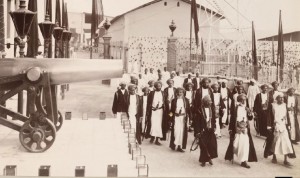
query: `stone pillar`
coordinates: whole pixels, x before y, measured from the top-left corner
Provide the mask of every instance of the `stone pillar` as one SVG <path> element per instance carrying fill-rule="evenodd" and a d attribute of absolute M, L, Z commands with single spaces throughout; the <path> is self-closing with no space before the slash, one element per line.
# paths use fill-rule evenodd
<path fill-rule="evenodd" d="M 176 65 L 177 61 L 176 62 L 177 58 L 176 60 L 177 54 L 177 49 L 176 45 L 177 39 L 176 37 L 170 37 L 169 39 L 168 37 L 167 56 L 167 69 L 168 71 L 172 71 L 176 69 Z"/>
<path fill-rule="evenodd" d="M 104 59 L 110 59 L 111 58 L 110 51 L 110 43 L 111 37 L 107 35 L 105 35 L 103 36 L 104 44 Z"/>

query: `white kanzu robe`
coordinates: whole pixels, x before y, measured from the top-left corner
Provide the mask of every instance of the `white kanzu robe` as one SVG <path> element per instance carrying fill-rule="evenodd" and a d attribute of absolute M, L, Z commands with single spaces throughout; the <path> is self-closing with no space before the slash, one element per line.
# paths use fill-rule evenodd
<path fill-rule="evenodd" d="M 155 111 L 152 110 L 151 123 L 151 128 L 150 135 L 154 137 L 158 137 L 162 138 L 163 137 L 162 132 L 162 127 L 163 113 L 163 109 L 158 109 Z M 158 105 L 158 108 L 161 108 L 163 104 L 163 97 L 161 91 L 157 92 L 157 90 L 154 95 L 152 106 L 154 108 L 156 108 Z"/>
<path fill-rule="evenodd" d="M 181 115 L 183 116 L 175 116 L 174 129 L 174 135 L 175 139 L 174 144 L 177 146 L 182 146 L 183 140 L 184 131 L 185 123 L 185 115 Z M 177 104 L 176 111 L 174 112 L 179 113 L 180 111 L 181 109 L 181 114 L 184 114 L 185 112 L 184 104 L 183 99 L 177 99 Z"/>
<path fill-rule="evenodd" d="M 224 113 L 222 117 L 222 122 L 223 124 L 227 122 L 226 121 L 228 117 L 228 112 L 230 104 L 230 103 L 227 101 L 231 99 L 229 98 L 227 88 L 225 88 L 221 87 L 220 92 L 221 90 L 221 96 L 224 101 L 225 106 L 224 110 L 223 108 Z"/>
<path fill-rule="evenodd" d="M 129 119 L 131 124 L 131 128 L 135 130 L 136 132 L 136 121 L 137 107 L 137 103 L 136 98 L 138 97 L 134 94 L 135 95 L 130 95 L 130 102 L 128 110 Z"/>
<path fill-rule="evenodd" d="M 287 121 L 286 112 L 287 114 L 286 104 L 284 103 L 280 104 L 274 103 L 272 104 L 272 108 L 274 115 L 274 120 L 275 126 L 274 139 L 272 147 L 272 150 L 274 154 L 285 155 L 291 153 L 293 153 L 293 151 L 290 139 L 289 138 L 288 131 L 286 127 Z"/>
<path fill-rule="evenodd" d="M 216 114 L 216 129 L 215 133 L 217 136 L 221 136 L 221 131 L 219 122 L 220 116 L 219 118 L 220 114 L 219 112 L 220 108 L 220 104 L 221 94 L 219 93 L 213 93 L 214 97 L 215 110 Z"/>
<path fill-rule="evenodd" d="M 234 153 L 237 157 L 237 161 L 239 162 L 243 162 L 248 160 L 249 154 L 249 141 L 248 132 L 246 128 L 245 132 L 237 133 L 236 132 L 235 137 L 233 145 Z M 244 120 L 246 122 L 248 121 L 247 116 L 246 106 L 238 106 L 237 111 L 237 122 L 240 122 Z"/>
<path fill-rule="evenodd" d="M 147 102 L 148 96 L 144 96 L 143 94 L 143 110 L 142 125 L 142 132 L 144 132 L 145 126 L 146 114 Z"/>
<path fill-rule="evenodd" d="M 295 122 L 294 111 L 288 111 L 290 121 L 291 127 L 291 133 L 290 131 L 291 136 L 291 140 L 296 140 L 296 136 L 295 132 L 296 134 Z M 293 96 L 288 96 L 287 105 L 288 108 L 294 107 L 295 105 L 295 97 Z"/>

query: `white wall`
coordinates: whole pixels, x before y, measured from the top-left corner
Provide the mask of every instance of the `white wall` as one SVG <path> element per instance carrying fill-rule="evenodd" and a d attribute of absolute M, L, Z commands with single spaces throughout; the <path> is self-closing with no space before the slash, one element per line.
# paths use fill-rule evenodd
<path fill-rule="evenodd" d="M 127 42 L 129 37 L 133 36 L 138 37 L 144 36 L 145 37 L 168 37 L 171 33 L 169 29 L 170 24 L 173 19 L 177 27 L 174 33 L 177 37 L 190 38 L 190 13 L 191 5 L 184 2 L 175 0 L 167 0 L 159 2 L 153 4 L 134 11 L 124 15 L 124 19 L 119 19 L 115 22 L 114 22 L 109 30 L 109 32 L 112 37 L 112 41 L 120 41 L 122 34 L 124 37 L 124 41 Z M 209 34 L 209 21 L 206 21 L 210 15 L 205 12 L 198 7 L 199 21 L 200 26 L 206 26 L 200 28 L 199 35 L 204 38 L 208 38 Z M 213 25 L 217 28 L 219 24 L 218 22 Z M 180 2 L 180 6 L 177 8 L 177 2 Z M 217 19 L 217 16 L 212 18 L 213 21 Z M 164 5 L 164 2 L 167 2 L 167 6 Z M 214 29 L 213 33 L 217 32 Z M 121 27 L 125 27 L 124 29 Z"/>

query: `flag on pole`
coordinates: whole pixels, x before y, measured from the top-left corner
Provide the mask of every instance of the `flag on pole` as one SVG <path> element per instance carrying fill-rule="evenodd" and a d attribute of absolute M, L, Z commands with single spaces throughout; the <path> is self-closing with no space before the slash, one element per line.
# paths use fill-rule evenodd
<path fill-rule="evenodd" d="M 278 61 L 279 63 L 279 77 L 280 81 L 283 81 L 283 76 L 284 60 L 284 47 L 283 34 L 282 25 L 281 10 L 280 11 L 279 18 L 279 22 L 278 39 L 278 44 L 277 61 L 277 67 L 278 65 Z"/>
<path fill-rule="evenodd" d="M 277 64 L 276 63 L 275 61 L 275 57 L 274 44 L 274 38 L 272 38 L 272 57 L 273 65 Z"/>
<path fill-rule="evenodd" d="M 196 45 L 199 46 L 199 39 L 198 35 L 199 29 L 198 19 L 197 8 L 196 0 L 192 0 L 191 3 L 191 18 L 193 19 L 194 23 L 194 27 L 195 35 Z"/>
<path fill-rule="evenodd" d="M 92 13 L 91 30 L 91 43 L 94 38 L 95 42 L 95 45 L 99 44 L 98 43 L 98 36 L 97 32 L 99 24 L 103 21 L 104 17 L 103 10 L 102 0 L 93 0 L 92 5 Z"/>
<path fill-rule="evenodd" d="M 56 4 L 55 19 L 55 23 L 59 23 L 57 24 L 61 27 L 62 26 L 61 21 L 61 13 L 60 4 L 60 0 L 56 0 Z"/>
<path fill-rule="evenodd" d="M 204 46 L 203 40 L 201 37 L 201 49 L 202 61 L 206 61 L 205 51 Z"/>
<path fill-rule="evenodd" d="M 252 60 L 254 72 L 253 70 L 253 78 L 256 80 L 258 80 L 258 63 L 257 58 L 256 43 L 256 39 L 254 26 L 254 22 L 252 20 Z"/>
<path fill-rule="evenodd" d="M 38 54 L 39 41 L 38 32 L 38 22 L 37 15 L 36 15 L 33 20 L 28 36 L 29 37 L 27 43 L 28 47 L 27 48 L 27 57 L 31 57 L 33 58 L 37 56 Z M 28 5 L 28 10 L 35 12 L 37 12 L 37 0 L 29 0 Z"/>

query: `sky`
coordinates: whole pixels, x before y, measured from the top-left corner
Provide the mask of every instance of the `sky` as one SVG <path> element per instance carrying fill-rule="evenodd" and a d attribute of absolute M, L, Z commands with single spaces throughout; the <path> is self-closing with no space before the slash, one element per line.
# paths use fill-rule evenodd
<path fill-rule="evenodd" d="M 238 26 L 241 28 L 247 33 L 251 32 L 251 21 L 254 21 L 255 29 L 258 37 L 262 37 L 275 34 L 278 32 L 279 14 L 279 10 L 282 10 L 283 30 L 285 32 L 300 31 L 300 0 L 196 0 L 197 3 L 211 9 L 216 10 L 215 5 L 213 4 L 217 4 L 224 13 L 224 15 L 228 20 L 224 20 L 221 24 L 221 28 L 225 30 L 226 29 L 236 28 Z M 128 11 L 136 7 L 151 1 L 152 0 L 102 0 L 104 10 L 104 14 L 110 16 L 116 16 Z M 92 0 L 65 0 L 68 4 L 68 12 L 91 12 Z M 228 21 L 230 21 L 232 25 L 230 25 Z"/>

